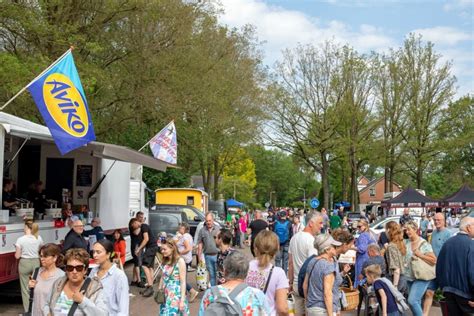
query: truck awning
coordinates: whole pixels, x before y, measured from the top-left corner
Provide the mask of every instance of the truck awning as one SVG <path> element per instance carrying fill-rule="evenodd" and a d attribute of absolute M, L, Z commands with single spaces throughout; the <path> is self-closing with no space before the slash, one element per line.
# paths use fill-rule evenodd
<path fill-rule="evenodd" d="M 175 167 L 163 161 L 123 146 L 115 145 L 106 143 L 96 142 L 91 142 L 86 145 L 86 150 L 88 149 L 92 150 L 92 155 L 95 157 L 116 160 L 133 163 L 157 170 L 166 171 L 167 167 Z"/>
<path fill-rule="evenodd" d="M 100 158 L 123 161 L 133 163 L 157 170 L 165 172 L 167 167 L 171 167 L 175 168 L 177 167 L 160 160 L 124 146 L 98 142 L 93 141 L 82 147 L 77 148 L 76 150 L 87 151 L 91 152 L 92 156 Z M 54 142 L 54 141 L 48 128 L 44 126 L 15 116 L 4 112 L 0 112 L 0 124 L 5 130 L 7 134 L 23 138 L 40 139 L 40 140 Z"/>

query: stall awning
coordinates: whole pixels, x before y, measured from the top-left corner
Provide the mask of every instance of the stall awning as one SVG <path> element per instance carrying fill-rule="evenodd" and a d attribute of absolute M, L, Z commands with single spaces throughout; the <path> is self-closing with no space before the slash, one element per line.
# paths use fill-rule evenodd
<path fill-rule="evenodd" d="M 86 150 L 91 150 L 94 157 L 116 160 L 133 163 L 161 171 L 166 171 L 167 167 L 175 167 L 170 165 L 163 161 L 156 159 L 155 158 L 142 153 L 123 146 L 116 145 L 98 142 L 91 142 L 86 145 Z"/>
<path fill-rule="evenodd" d="M 167 167 L 176 167 L 153 157 L 126 147 L 112 144 L 97 142 L 91 142 L 84 146 L 75 150 L 90 151 L 94 157 L 116 160 L 133 163 L 165 172 Z M 54 141 L 47 127 L 15 116 L 4 112 L 0 112 L 0 125 L 2 125 L 7 134 L 24 138 L 38 139 L 52 142 Z"/>

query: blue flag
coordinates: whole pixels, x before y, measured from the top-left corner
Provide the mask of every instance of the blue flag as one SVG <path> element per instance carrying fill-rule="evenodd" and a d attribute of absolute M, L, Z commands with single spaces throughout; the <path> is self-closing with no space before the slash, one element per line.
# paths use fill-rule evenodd
<path fill-rule="evenodd" d="M 45 122 L 49 129 L 60 152 L 63 155 L 96 139 L 91 118 L 84 93 L 77 70 L 74 63 L 71 50 L 56 64 L 34 81 L 28 88 Z"/>

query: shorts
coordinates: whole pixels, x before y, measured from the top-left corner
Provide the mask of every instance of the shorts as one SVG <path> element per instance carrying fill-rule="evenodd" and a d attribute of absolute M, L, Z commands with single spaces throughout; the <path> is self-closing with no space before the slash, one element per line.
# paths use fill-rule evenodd
<path fill-rule="evenodd" d="M 157 247 L 153 247 L 151 248 L 147 248 L 144 252 L 142 258 L 142 265 L 145 266 L 149 268 L 153 268 L 154 266 L 155 256 L 158 250 L 158 248 Z"/>
<path fill-rule="evenodd" d="M 140 259 L 134 254 L 132 256 L 132 261 L 134 265 L 134 267 L 140 267 L 142 264 Z"/>
<path fill-rule="evenodd" d="M 430 281 L 428 285 L 427 290 L 429 290 L 436 291 L 439 287 L 439 285 L 436 278 L 431 280 Z"/>

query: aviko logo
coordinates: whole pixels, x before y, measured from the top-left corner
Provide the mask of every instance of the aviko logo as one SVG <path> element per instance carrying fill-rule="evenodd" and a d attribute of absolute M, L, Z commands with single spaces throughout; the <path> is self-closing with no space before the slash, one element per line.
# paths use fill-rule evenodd
<path fill-rule="evenodd" d="M 49 113 L 59 127 L 72 136 L 79 138 L 87 134 L 89 127 L 89 121 L 86 106 L 81 94 L 70 79 L 62 73 L 51 73 L 46 79 L 43 84 L 43 94 L 44 102 Z"/>

